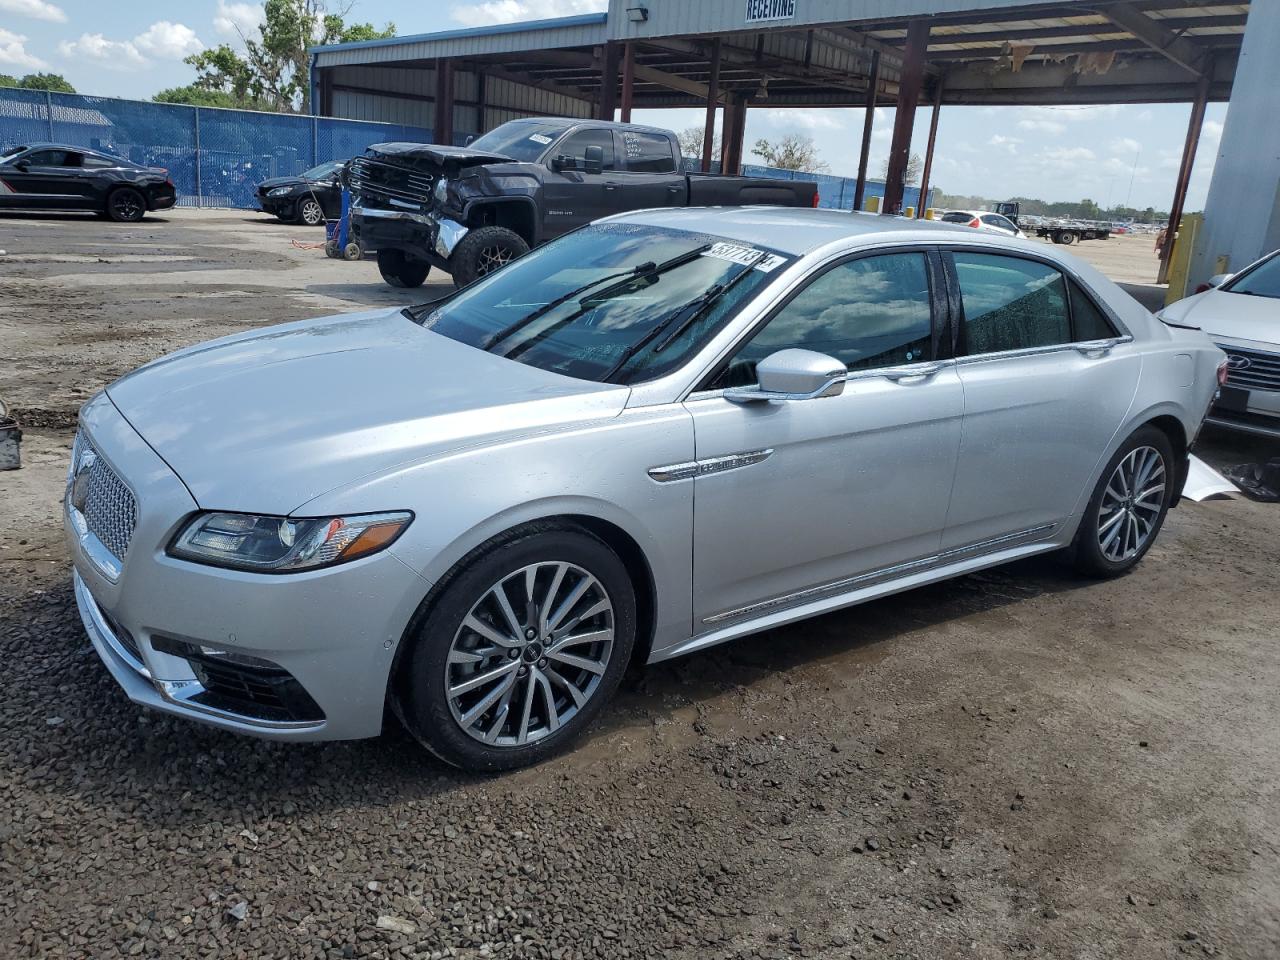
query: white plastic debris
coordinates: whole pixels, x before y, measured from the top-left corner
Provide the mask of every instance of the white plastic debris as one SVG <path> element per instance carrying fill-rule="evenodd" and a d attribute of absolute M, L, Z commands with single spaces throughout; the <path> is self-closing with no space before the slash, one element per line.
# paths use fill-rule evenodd
<path fill-rule="evenodd" d="M 1192 454 L 1189 458 L 1188 476 L 1183 491 L 1183 497 L 1198 502 L 1214 498 L 1229 498 L 1239 494 L 1239 488 L 1220 473 Z"/>

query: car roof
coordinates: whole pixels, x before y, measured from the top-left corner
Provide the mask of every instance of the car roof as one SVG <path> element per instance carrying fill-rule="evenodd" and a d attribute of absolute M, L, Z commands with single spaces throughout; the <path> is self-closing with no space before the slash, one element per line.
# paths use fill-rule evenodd
<path fill-rule="evenodd" d="M 663 128 L 640 124 L 579 118 L 535 117 L 524 117 L 511 120 L 505 123 L 526 123 L 563 129 L 580 126 L 657 134 L 672 140 L 674 136 L 670 131 Z"/>
<path fill-rule="evenodd" d="M 749 243 L 793 255 L 801 255 L 834 241 L 859 236 L 897 234 L 894 239 L 906 242 L 937 242 L 960 234 L 971 240 L 974 232 L 966 226 L 938 221 L 907 219 L 902 217 L 839 210 L 766 206 L 741 207 L 661 208 L 620 215 L 609 219 L 614 222 L 631 222 L 710 234 Z"/>
<path fill-rule="evenodd" d="M 57 149 L 64 150 L 101 157 L 112 160 L 117 160 L 132 165 L 137 165 L 127 158 L 96 148 L 73 144 L 48 141 L 42 141 L 14 146 L 18 149 L 25 150 L 50 149 Z"/>

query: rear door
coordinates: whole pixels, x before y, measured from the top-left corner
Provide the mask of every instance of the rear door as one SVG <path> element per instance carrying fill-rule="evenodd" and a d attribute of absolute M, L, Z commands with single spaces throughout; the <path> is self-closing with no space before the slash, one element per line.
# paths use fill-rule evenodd
<path fill-rule="evenodd" d="M 942 268 L 926 249 L 904 249 L 848 258 L 824 268 L 767 319 L 685 403 L 694 420 L 696 447 L 694 543 L 695 635 L 773 610 L 783 610 L 853 588 L 851 578 L 868 585 L 936 552 L 941 537 L 960 438 L 963 398 L 955 368 L 937 337 Z M 842 395 L 797 401 L 739 404 L 723 399 L 723 388 L 754 383 L 757 362 L 786 347 L 815 350 L 845 362 L 851 374 Z"/>
<path fill-rule="evenodd" d="M 985 546 L 1012 536 L 1039 540 L 1056 532 L 1095 483 L 1102 456 L 1127 413 L 1136 391 L 1142 356 L 1082 288 L 1053 265 L 1033 257 L 956 248 L 944 254 L 958 327 L 958 372 L 964 391 L 964 426 L 943 549 Z"/>
<path fill-rule="evenodd" d="M 688 181 L 681 169 L 677 145 L 674 139 L 660 133 L 624 129 L 618 133 L 621 160 L 616 176 L 605 180 L 606 201 L 614 212 L 670 206 L 685 206 L 688 195 Z"/>
<path fill-rule="evenodd" d="M 551 151 L 545 162 L 548 168 L 543 188 L 543 238 L 550 239 L 617 211 L 606 198 L 605 184 L 617 178 L 617 152 L 612 130 L 604 128 L 587 128 L 570 133 Z M 587 173 L 585 151 L 588 146 L 599 146 L 603 153 L 603 170 L 599 173 Z"/>

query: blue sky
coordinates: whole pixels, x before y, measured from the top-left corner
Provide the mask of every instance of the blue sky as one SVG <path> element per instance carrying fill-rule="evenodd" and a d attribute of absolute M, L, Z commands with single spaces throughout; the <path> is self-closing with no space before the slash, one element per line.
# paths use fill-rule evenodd
<path fill-rule="evenodd" d="M 1020 195 L 1055 200 L 1093 199 L 1100 204 L 1117 203 L 1168 208 L 1190 109 L 1184 105 L 1001 108 L 949 107 L 941 112 L 933 184 L 950 192 L 998 197 Z M 243 0 L 187 0 L 179 4 L 157 0 L 105 3 L 100 0 L 0 0 L 0 73 L 17 74 L 42 70 L 63 73 L 81 93 L 146 99 L 162 88 L 190 83 L 194 74 L 181 58 L 204 47 L 238 41 L 238 30 L 252 31 L 261 5 Z M 472 3 L 413 0 L 357 0 L 347 19 L 396 24 L 401 35 L 507 21 L 569 15 L 605 8 L 608 0 L 484 0 Z M 811 135 L 833 174 L 854 175 L 863 114 L 860 109 L 780 110 L 763 104 L 750 108 L 747 127 L 748 148 L 759 138 L 774 139 L 792 132 Z M 1226 110 L 1224 103 L 1210 105 L 1187 204 L 1192 210 L 1203 204 Z M 636 120 L 679 129 L 702 124 L 700 110 L 637 111 Z M 894 111 L 877 110 L 871 164 L 873 175 L 883 168 Z M 923 152 L 928 123 L 926 111 L 917 115 L 915 150 Z"/>

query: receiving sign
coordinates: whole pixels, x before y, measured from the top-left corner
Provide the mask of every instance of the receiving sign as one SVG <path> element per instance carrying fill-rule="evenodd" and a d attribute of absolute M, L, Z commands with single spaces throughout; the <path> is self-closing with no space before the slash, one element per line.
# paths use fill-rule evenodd
<path fill-rule="evenodd" d="M 746 14 L 745 19 L 747 23 L 767 21 L 788 20 L 795 18 L 796 0 L 746 0 Z"/>

